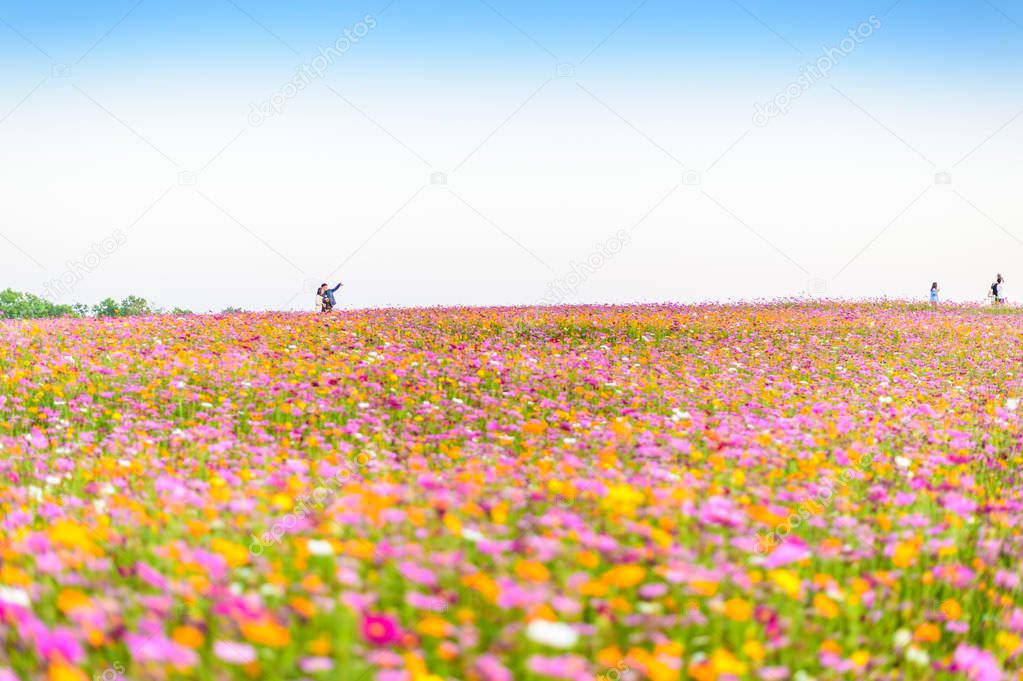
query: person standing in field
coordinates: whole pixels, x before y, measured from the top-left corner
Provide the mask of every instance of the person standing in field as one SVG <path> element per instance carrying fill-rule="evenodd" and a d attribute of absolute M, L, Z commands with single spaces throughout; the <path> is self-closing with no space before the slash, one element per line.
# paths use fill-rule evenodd
<path fill-rule="evenodd" d="M 336 305 L 336 301 L 334 294 L 338 289 L 342 287 L 342 283 L 338 283 L 333 289 L 329 288 L 327 283 L 323 283 L 318 290 L 317 297 L 320 302 L 320 310 L 323 312 L 330 312 Z"/>
<path fill-rule="evenodd" d="M 326 286 L 321 284 L 317 289 L 316 293 L 315 308 L 316 311 L 322 312 L 324 303 L 323 293 Z"/>
<path fill-rule="evenodd" d="M 1005 302 L 1004 293 L 1004 277 L 999 273 L 996 278 L 996 281 L 991 285 L 989 294 L 988 294 L 994 304 L 1001 304 Z"/>
<path fill-rule="evenodd" d="M 937 282 L 933 282 L 930 291 L 930 302 L 935 305 L 939 302 L 939 288 Z"/>

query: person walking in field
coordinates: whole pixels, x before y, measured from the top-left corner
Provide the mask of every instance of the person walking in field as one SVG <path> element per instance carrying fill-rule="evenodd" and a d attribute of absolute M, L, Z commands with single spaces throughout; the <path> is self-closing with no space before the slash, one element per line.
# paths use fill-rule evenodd
<path fill-rule="evenodd" d="M 931 304 L 936 305 L 939 301 L 939 288 L 937 282 L 933 282 L 930 291 L 930 300 Z"/>

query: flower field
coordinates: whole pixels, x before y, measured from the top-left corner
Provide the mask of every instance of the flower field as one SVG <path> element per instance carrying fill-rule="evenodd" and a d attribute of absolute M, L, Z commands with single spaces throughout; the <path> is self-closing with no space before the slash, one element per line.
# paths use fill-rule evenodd
<path fill-rule="evenodd" d="M 0 681 L 114 679 L 414 681 L 609 680 L 1018 679 L 1023 660 L 1021 421 L 1023 316 L 1012 311 L 883 303 L 758 305 L 447 309 L 357 312 L 343 315 L 253 314 L 0 323 Z"/>

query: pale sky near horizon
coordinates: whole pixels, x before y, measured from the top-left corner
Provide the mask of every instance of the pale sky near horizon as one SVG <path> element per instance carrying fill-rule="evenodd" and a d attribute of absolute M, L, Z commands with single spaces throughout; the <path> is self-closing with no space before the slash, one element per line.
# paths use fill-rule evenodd
<path fill-rule="evenodd" d="M 1002 0 L 771 2 L 729 0 L 712 4 L 657 0 L 586 3 L 494 0 L 271 3 L 267 0 L 144 0 L 37 3 L 0 0 L 0 144 L 5 152 L 0 167 L 0 285 L 86 303 L 135 293 L 168 308 L 310 309 L 316 283 L 343 281 L 341 307 L 735 300 L 819 295 L 850 298 L 925 297 L 935 279 L 948 300 L 980 300 L 997 272 L 1005 273 L 1009 298 L 1023 289 L 1023 204 L 1018 200 L 1023 152 L 1023 2 Z M 787 91 L 785 112 L 770 109 Z"/>

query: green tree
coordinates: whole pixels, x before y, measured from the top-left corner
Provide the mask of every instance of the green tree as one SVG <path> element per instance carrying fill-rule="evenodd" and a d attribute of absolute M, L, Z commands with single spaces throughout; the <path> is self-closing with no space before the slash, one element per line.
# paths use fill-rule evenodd
<path fill-rule="evenodd" d="M 120 312 L 119 316 L 125 317 L 132 316 L 143 316 L 153 314 L 153 310 L 150 307 L 149 303 L 143 298 L 134 295 L 130 295 L 123 299 L 119 307 Z"/>
<path fill-rule="evenodd" d="M 108 297 L 92 307 L 93 314 L 97 317 L 115 317 L 120 316 L 119 309 L 116 301 Z"/>
<path fill-rule="evenodd" d="M 0 317 L 14 319 L 41 318 L 47 318 L 67 316 L 77 316 L 81 306 L 54 303 L 39 296 L 29 293 L 19 292 L 8 288 L 0 292 Z"/>

